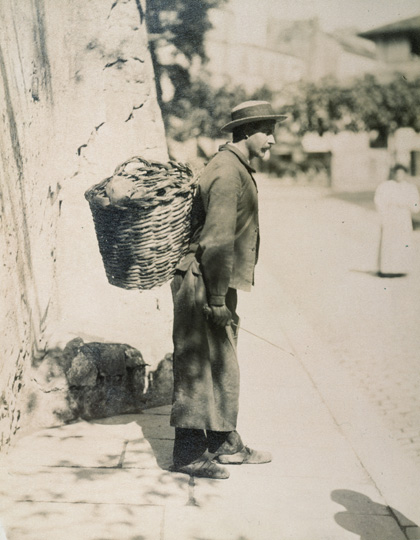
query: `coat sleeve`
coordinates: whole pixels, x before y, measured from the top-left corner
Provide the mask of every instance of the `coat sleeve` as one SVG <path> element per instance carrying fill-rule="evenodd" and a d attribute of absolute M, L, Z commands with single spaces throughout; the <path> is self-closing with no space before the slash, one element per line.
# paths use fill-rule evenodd
<path fill-rule="evenodd" d="M 215 173 L 208 194 L 206 217 L 199 241 L 200 259 L 204 278 L 206 285 L 209 304 L 220 305 L 224 304 L 232 272 L 234 259 L 234 249 L 237 215 L 237 208 L 241 190 L 241 183 L 239 174 L 236 170 L 219 168 Z"/>

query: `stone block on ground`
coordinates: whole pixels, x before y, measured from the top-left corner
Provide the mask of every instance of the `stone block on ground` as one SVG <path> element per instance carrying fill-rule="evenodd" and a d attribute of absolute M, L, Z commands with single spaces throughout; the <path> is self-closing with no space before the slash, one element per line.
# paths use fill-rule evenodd
<path fill-rule="evenodd" d="M 93 419 L 138 412 L 144 407 L 146 378 L 146 364 L 140 351 L 126 344 L 93 342 L 85 343 L 80 337 L 68 342 L 63 349 L 57 347 L 48 351 L 34 361 L 31 371 L 31 384 L 26 389 L 26 413 L 31 417 L 31 429 L 58 425 L 80 419 Z"/>

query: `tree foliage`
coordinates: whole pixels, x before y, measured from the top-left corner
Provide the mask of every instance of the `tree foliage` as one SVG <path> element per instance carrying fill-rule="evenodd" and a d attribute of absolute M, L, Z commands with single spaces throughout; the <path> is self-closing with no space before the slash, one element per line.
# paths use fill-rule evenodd
<path fill-rule="evenodd" d="M 327 131 L 332 132 L 337 132 L 345 130 L 356 131 L 376 131 L 381 135 L 385 136 L 401 127 L 410 127 L 420 132 L 420 79 L 410 81 L 402 76 L 398 76 L 392 81 L 382 85 L 372 76 L 366 76 L 353 82 L 351 86 L 343 86 L 332 80 L 325 80 L 320 83 L 302 83 L 289 91 L 288 100 L 288 108 L 293 121 L 293 130 L 300 135 L 310 130 L 321 134 Z"/>
<path fill-rule="evenodd" d="M 204 45 L 206 32 L 212 27 L 209 18 L 209 9 L 220 7 L 228 0 L 148 0 L 147 5 L 146 17 L 148 30 L 150 37 L 150 47 L 157 85 L 158 98 L 165 116 L 165 105 L 162 101 L 162 92 L 161 85 L 162 77 L 166 74 L 172 82 L 175 92 L 172 101 L 176 101 L 183 98 L 184 94 L 188 92 L 190 80 L 190 69 L 194 60 L 198 59 L 202 62 L 206 61 L 205 47 Z M 174 61 L 168 64 L 161 61 L 159 54 L 159 50 L 170 45 L 176 51 L 173 55 Z"/>
<path fill-rule="evenodd" d="M 250 96 L 240 87 L 212 88 L 205 74 L 206 53 L 205 48 L 206 33 L 211 28 L 209 9 L 222 7 L 228 0 L 148 0 L 146 14 L 152 58 L 156 78 L 158 97 L 169 136 L 182 140 L 199 135 L 214 137 L 220 136 L 219 128 L 227 119 L 231 108 L 241 101 L 248 99 L 271 99 L 271 92 L 264 87 Z M 304 82 L 284 89 L 281 96 L 286 100 L 290 121 L 288 125 L 297 136 L 309 131 L 321 133 L 347 130 L 356 131 L 377 131 L 382 139 L 399 127 L 410 127 L 420 132 L 420 79 L 409 81 L 401 75 L 386 84 L 381 83 L 372 76 L 366 76 L 345 86 L 332 79 L 328 79 L 315 83 Z M 161 83 L 166 76 L 171 82 L 174 90 L 172 98 L 168 101 L 163 102 Z M 201 65 L 200 77 L 192 77 L 192 68 L 198 61 Z M 170 59 L 163 61 L 160 52 L 171 50 Z"/>
<path fill-rule="evenodd" d="M 181 99 L 175 100 L 167 106 L 168 121 L 167 126 L 168 137 L 180 141 L 199 136 L 204 136 L 215 139 L 222 137 L 220 128 L 229 121 L 231 109 L 240 102 L 250 99 L 258 99 L 271 100 L 271 91 L 264 86 L 252 93 L 247 93 L 243 86 L 225 86 L 217 88 L 212 87 L 203 75 L 203 77 L 192 80 Z"/>
<path fill-rule="evenodd" d="M 159 103 L 161 108 L 168 136 L 180 141 L 201 135 L 216 138 L 221 136 L 220 127 L 228 121 L 230 110 L 241 101 L 248 99 L 271 99 L 271 92 L 264 88 L 250 95 L 240 86 L 213 88 L 206 73 L 206 58 L 205 43 L 206 33 L 212 28 L 209 16 L 209 9 L 221 8 L 228 0 L 148 0 L 146 16 Z M 175 92 L 169 101 L 162 100 L 162 88 L 161 84 L 166 76 L 171 82 Z M 171 61 L 162 59 L 162 51 L 170 52 Z M 197 60 L 202 66 L 197 76 L 197 69 L 191 69 Z"/>

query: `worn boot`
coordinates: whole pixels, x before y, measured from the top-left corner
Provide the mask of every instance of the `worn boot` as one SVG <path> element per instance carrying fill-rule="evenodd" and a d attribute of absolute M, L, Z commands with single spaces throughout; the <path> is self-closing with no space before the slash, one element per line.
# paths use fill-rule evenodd
<path fill-rule="evenodd" d="M 268 452 L 253 450 L 246 446 L 244 446 L 242 450 L 233 454 L 223 454 L 216 456 L 215 460 L 223 464 L 261 464 L 268 463 L 272 461 L 272 455 Z"/>
<path fill-rule="evenodd" d="M 208 448 L 209 452 L 217 455 L 230 454 L 234 454 L 238 452 L 244 448 L 244 444 L 238 432 L 236 431 L 223 432 L 207 431 Z"/>
<path fill-rule="evenodd" d="M 214 479 L 225 479 L 229 478 L 230 474 L 225 468 L 204 457 L 202 457 L 186 465 L 178 466 L 174 465 L 170 468 L 172 472 L 177 472 L 187 474 L 194 477 L 198 477 Z"/>
<path fill-rule="evenodd" d="M 175 436 L 173 456 L 173 466 L 169 469 L 173 472 L 180 472 L 191 476 L 215 479 L 225 479 L 229 477 L 229 472 L 223 467 L 213 462 L 205 456 L 208 444 L 207 438 L 204 430 L 180 428 L 175 428 Z"/>
<path fill-rule="evenodd" d="M 264 452 L 251 449 L 243 444 L 241 437 L 236 431 L 232 431 L 228 435 L 226 439 L 223 443 L 217 450 L 214 460 L 223 464 L 262 464 L 271 462 L 272 458 L 271 454 L 268 452 Z"/>

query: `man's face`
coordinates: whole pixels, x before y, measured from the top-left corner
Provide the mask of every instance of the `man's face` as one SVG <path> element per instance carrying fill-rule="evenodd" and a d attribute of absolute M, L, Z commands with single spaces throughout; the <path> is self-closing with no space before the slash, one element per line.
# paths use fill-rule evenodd
<path fill-rule="evenodd" d="M 274 133 L 275 129 L 275 122 L 263 122 L 257 126 L 255 128 L 249 136 L 246 141 L 248 150 L 249 150 L 250 158 L 257 157 L 264 158 L 266 152 L 270 150 L 271 146 L 275 143 Z"/>

